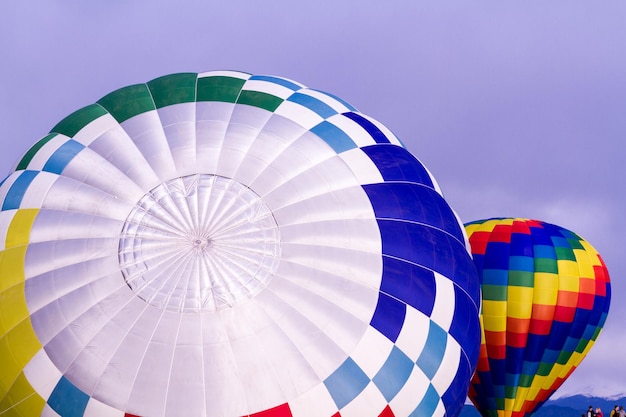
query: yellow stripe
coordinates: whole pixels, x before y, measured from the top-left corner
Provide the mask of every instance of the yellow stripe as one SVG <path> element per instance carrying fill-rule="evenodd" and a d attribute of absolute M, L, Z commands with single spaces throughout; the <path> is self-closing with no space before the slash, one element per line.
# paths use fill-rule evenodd
<path fill-rule="evenodd" d="M 25 245 L 29 244 L 30 237 L 30 233 L 35 218 L 40 210 L 36 209 L 21 209 L 16 212 L 7 232 L 6 244 L 6 248 Z"/>
<path fill-rule="evenodd" d="M 0 339 L 0 369 L 3 369 L 0 373 L 0 392 L 7 392 L 27 364 L 32 358 L 42 347 L 33 330 L 30 319 L 26 319 L 20 323 Z"/>
<path fill-rule="evenodd" d="M 9 416 L 23 417 L 32 416 L 40 416 L 45 405 L 45 400 L 37 393 L 32 388 L 23 373 L 20 373 L 10 390 L 0 402 L 0 414 L 2 417 Z"/>
<path fill-rule="evenodd" d="M 6 393 L 0 402 L 0 414 L 7 415 L 25 416 L 40 415 L 45 402 L 35 391 L 23 375 L 23 369 L 33 357 L 42 347 L 33 329 L 25 297 L 25 277 L 24 270 L 26 253 L 33 223 L 39 211 L 35 209 L 16 210 L 6 233 L 5 248 L 0 254 L 0 392 Z"/>

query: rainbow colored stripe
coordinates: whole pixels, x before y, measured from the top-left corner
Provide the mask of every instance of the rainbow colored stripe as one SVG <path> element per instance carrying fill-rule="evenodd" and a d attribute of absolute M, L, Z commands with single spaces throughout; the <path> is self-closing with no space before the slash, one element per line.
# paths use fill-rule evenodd
<path fill-rule="evenodd" d="M 465 225 L 471 245 L 474 261 L 482 280 L 482 305 L 481 320 L 483 332 L 478 366 L 471 383 L 469 396 L 483 416 L 514 417 L 528 416 L 546 401 L 580 363 L 595 342 L 606 319 L 610 301 L 610 283 L 608 271 L 599 254 L 589 243 L 574 233 L 561 227 L 540 221 L 516 218 L 502 218 L 476 221 Z"/>

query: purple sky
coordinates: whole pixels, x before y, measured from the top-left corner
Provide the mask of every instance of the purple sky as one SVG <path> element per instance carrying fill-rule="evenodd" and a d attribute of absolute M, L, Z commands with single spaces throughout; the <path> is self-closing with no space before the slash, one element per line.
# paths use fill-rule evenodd
<path fill-rule="evenodd" d="M 588 240 L 603 256 L 612 278 L 613 301 L 605 329 L 589 355 L 556 395 L 592 392 L 603 395 L 626 392 L 626 360 L 613 341 L 626 345 L 626 332 L 620 318 L 626 317 L 626 303 L 620 303 L 626 293 L 626 220 L 626 146 L 626 3 L 622 0 L 439 1 L 395 2 L 393 8 L 380 1 L 253 2 L 249 1 L 167 1 L 162 5 L 148 0 L 93 2 L 52 0 L 35 6 L 29 2 L 6 2 L 0 14 L 0 90 L 0 122 L 3 128 L 0 176 L 4 176 L 22 154 L 65 116 L 118 88 L 175 72 L 197 72 L 225 69 L 282 76 L 341 97 L 390 128 L 435 175 L 447 199 L 464 222 L 496 216 L 530 217 L 564 226 Z"/>

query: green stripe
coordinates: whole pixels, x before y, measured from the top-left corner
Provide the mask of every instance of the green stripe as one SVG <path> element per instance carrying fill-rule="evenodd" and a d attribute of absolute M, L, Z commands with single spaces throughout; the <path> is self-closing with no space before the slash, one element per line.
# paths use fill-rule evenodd
<path fill-rule="evenodd" d="M 516 385 L 512 386 L 506 385 L 505 388 L 505 398 L 510 399 L 512 399 L 516 397 L 517 392 L 518 388 Z"/>
<path fill-rule="evenodd" d="M 482 287 L 482 293 L 484 301 L 485 300 L 500 301 L 507 301 L 507 286 L 497 285 L 487 285 L 483 284 Z"/>
<path fill-rule="evenodd" d="M 571 248 L 561 247 L 555 247 L 555 251 L 556 253 L 557 259 L 562 260 L 567 260 L 576 261 L 576 258 L 572 249 Z"/>
<path fill-rule="evenodd" d="M 283 99 L 266 93 L 248 90 L 241 91 L 241 93 L 237 103 L 249 105 L 265 109 L 272 112 L 284 101 Z"/>
<path fill-rule="evenodd" d="M 30 148 L 22 158 L 16 167 L 16 171 L 25 170 L 37 152 L 47 143 L 53 138 L 58 135 L 55 133 L 51 133 L 41 139 Z"/>
<path fill-rule="evenodd" d="M 215 101 L 235 103 L 246 80 L 232 77 L 222 76 L 211 76 L 209 77 L 201 77 L 197 79 L 197 101 Z"/>
<path fill-rule="evenodd" d="M 520 376 L 519 385 L 521 387 L 530 387 L 531 384 L 534 376 L 525 374 L 521 374 Z"/>
<path fill-rule="evenodd" d="M 533 288 L 534 286 L 534 276 L 533 272 L 525 271 L 520 271 L 510 270 L 508 273 L 508 286 L 517 286 Z"/>
<path fill-rule="evenodd" d="M 92 104 L 90 105 L 78 110 L 66 117 L 55 126 L 51 131 L 52 132 L 61 134 L 72 137 L 85 126 L 94 120 L 108 113 L 106 111 L 102 106 L 96 104 Z"/>
<path fill-rule="evenodd" d="M 558 270 L 557 263 L 555 259 L 547 258 L 535 258 L 534 260 L 535 272 L 542 272 L 558 274 Z"/>
<path fill-rule="evenodd" d="M 157 78 L 147 83 L 153 98 L 155 104 L 157 108 L 161 108 L 170 105 L 181 103 L 195 102 L 196 86 L 197 73 L 180 73 L 178 74 L 172 74 Z"/>
<path fill-rule="evenodd" d="M 149 90 L 146 84 L 138 84 L 125 87 L 117 90 L 101 98 L 97 103 L 101 105 L 112 114 L 115 119 L 120 123 L 139 114 L 156 109 Z"/>
<path fill-rule="evenodd" d="M 556 363 L 561 365 L 565 365 L 571 357 L 573 353 L 574 352 L 561 351 L 557 359 Z"/>
<path fill-rule="evenodd" d="M 553 366 L 553 364 L 549 363 L 541 362 L 537 370 L 537 375 L 542 376 L 548 376 Z"/>

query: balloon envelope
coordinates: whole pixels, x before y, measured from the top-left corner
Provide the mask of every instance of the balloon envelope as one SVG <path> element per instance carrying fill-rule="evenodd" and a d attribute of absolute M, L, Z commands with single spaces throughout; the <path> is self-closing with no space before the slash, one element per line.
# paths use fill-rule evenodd
<path fill-rule="evenodd" d="M 456 415 L 462 407 L 479 352 L 479 285 L 463 226 L 443 198 L 433 177 L 387 128 L 340 99 L 283 78 L 229 71 L 170 75 L 118 90 L 65 118 L 27 152 L 0 186 L 0 321 L 0 411 L 3 415 L 120 416 L 394 416 Z"/>
<path fill-rule="evenodd" d="M 503 218 L 476 221 L 465 225 L 471 245 L 474 261 L 482 279 L 482 296 L 481 319 L 483 331 L 479 362 L 471 384 L 469 396 L 483 416 L 529 416 L 541 406 L 575 369 L 592 347 L 602 328 L 609 308 L 610 296 L 609 274 L 599 254 L 589 243 L 574 233 L 561 227 L 541 221 L 516 218 Z"/>

